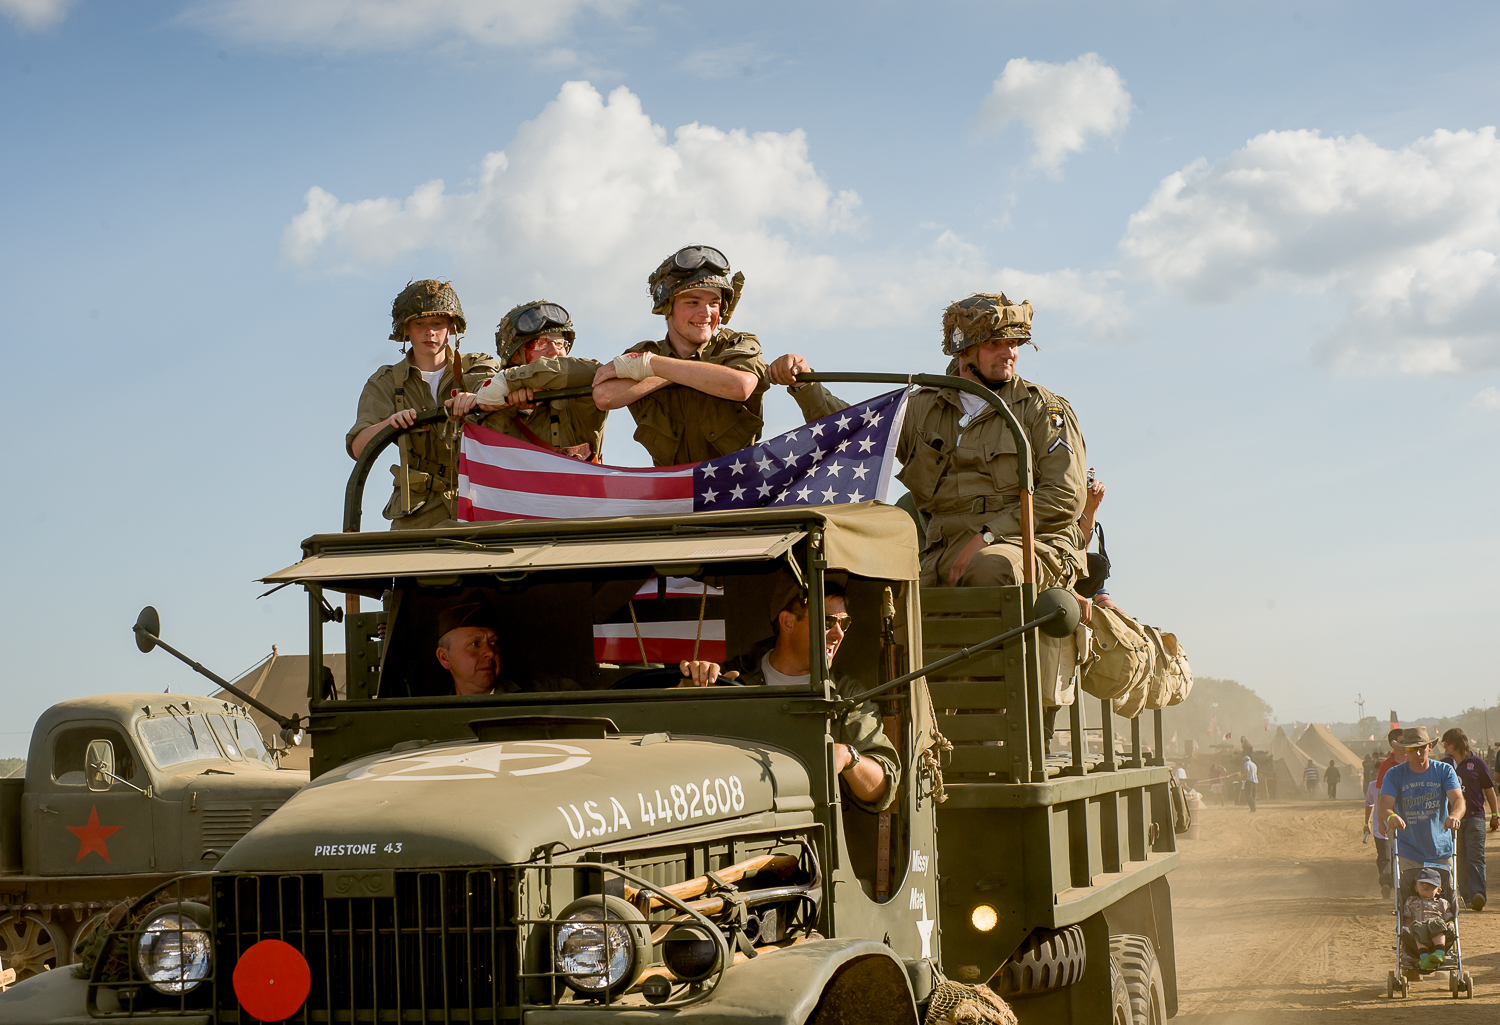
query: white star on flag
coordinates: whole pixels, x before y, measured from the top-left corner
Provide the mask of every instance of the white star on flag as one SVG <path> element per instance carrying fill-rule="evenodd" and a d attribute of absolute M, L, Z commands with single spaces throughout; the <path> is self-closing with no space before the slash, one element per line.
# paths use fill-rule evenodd
<path fill-rule="evenodd" d="M 772 459 L 767 456 L 763 455 L 756 463 L 762 474 L 769 474 L 772 470 L 774 463 Z"/>
<path fill-rule="evenodd" d="M 853 479 L 860 480 L 864 479 L 870 468 L 860 465 L 853 467 Z"/>
<path fill-rule="evenodd" d="M 832 503 L 836 499 L 836 494 L 834 489 L 831 487 L 821 493 L 826 502 Z"/>
<path fill-rule="evenodd" d="M 836 423 L 841 432 L 846 429 L 848 425 L 851 421 L 851 418 L 846 414 L 839 417 Z"/>
<path fill-rule="evenodd" d="M 838 477 L 844 467 L 836 461 L 834 461 L 826 466 L 825 468 L 827 475 Z"/>
<path fill-rule="evenodd" d="M 804 487 L 797 492 L 797 496 L 801 501 L 806 501 L 812 493 L 811 489 L 804 486 Z"/>
<path fill-rule="evenodd" d="M 708 502 L 716 501 L 718 493 L 714 489 L 710 489 L 703 495 L 703 501 Z"/>
<path fill-rule="evenodd" d="M 873 450 L 875 442 L 870 437 L 862 440 L 858 443 L 861 452 L 867 453 Z"/>
<path fill-rule="evenodd" d="M 848 501 L 851 503 L 856 503 L 863 500 L 862 494 L 857 490 L 849 492 Z"/>
<path fill-rule="evenodd" d="M 736 501 L 742 499 L 745 493 L 746 489 L 738 486 L 731 489 L 731 499 Z"/>
<path fill-rule="evenodd" d="M 730 467 L 734 475 L 738 475 L 742 473 L 746 466 L 746 464 L 738 459 Z"/>
<path fill-rule="evenodd" d="M 705 477 L 711 478 L 715 476 L 718 467 L 711 464 L 705 464 L 702 468 L 702 472 Z"/>

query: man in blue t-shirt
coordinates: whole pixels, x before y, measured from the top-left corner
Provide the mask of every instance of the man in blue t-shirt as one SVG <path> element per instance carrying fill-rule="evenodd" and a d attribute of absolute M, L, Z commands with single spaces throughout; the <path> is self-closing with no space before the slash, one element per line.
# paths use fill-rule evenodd
<path fill-rule="evenodd" d="M 1450 831 L 1460 827 L 1466 804 L 1453 766 L 1428 758 L 1432 743 L 1425 727 L 1404 729 L 1396 745 L 1406 750 L 1406 761 L 1388 770 L 1380 789 L 1377 814 L 1395 839 L 1401 870 L 1402 897 L 1411 889 L 1411 881 L 1424 865 L 1446 868 L 1455 851 Z"/>

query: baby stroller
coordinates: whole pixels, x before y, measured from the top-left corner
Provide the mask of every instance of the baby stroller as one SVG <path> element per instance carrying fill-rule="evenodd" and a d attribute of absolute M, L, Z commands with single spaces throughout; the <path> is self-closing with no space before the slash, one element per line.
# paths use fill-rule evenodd
<path fill-rule="evenodd" d="M 1449 958 L 1440 967 L 1425 969 L 1405 951 L 1403 939 L 1403 904 L 1415 891 L 1415 871 L 1408 871 L 1406 879 L 1401 876 L 1398 856 L 1399 830 L 1391 830 L 1390 850 L 1394 903 L 1394 914 L 1396 918 L 1396 968 L 1388 973 L 1387 996 L 1393 999 L 1398 992 L 1402 998 L 1408 997 L 1413 974 L 1417 977 L 1444 972 L 1448 972 L 1450 993 L 1453 998 L 1473 998 L 1473 978 L 1464 971 L 1458 920 L 1462 901 L 1452 888 L 1457 875 L 1457 844 L 1445 868 L 1437 870 L 1443 877 L 1443 892 L 1453 910 L 1450 926 Z"/>

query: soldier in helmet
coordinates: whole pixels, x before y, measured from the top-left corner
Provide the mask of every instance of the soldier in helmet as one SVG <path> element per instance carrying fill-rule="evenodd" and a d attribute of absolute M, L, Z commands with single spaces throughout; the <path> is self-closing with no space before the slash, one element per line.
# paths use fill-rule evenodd
<path fill-rule="evenodd" d="M 487 353 L 458 353 L 459 337 L 467 326 L 458 297 L 450 283 L 426 279 L 409 283 L 393 301 L 391 339 L 411 346 L 403 360 L 380 368 L 368 379 L 360 399 L 356 421 L 346 435 L 346 450 L 356 460 L 376 434 L 389 425 L 410 427 L 419 412 L 434 408 L 459 391 L 472 391 L 501 370 L 500 364 Z M 453 444 L 443 432 L 429 427 L 399 437 L 400 465 L 391 468 L 395 477 L 393 494 L 383 513 L 395 529 L 428 528 L 455 517 L 456 457 Z M 453 367 L 461 364 L 460 380 L 454 380 Z"/>
<path fill-rule="evenodd" d="M 745 276 L 739 272 L 730 277 L 730 263 L 718 249 L 700 245 L 686 247 L 664 260 L 648 280 L 654 312 L 666 317 L 666 338 L 642 342 L 600 368 L 594 380 L 594 400 L 601 410 L 628 406 L 637 424 L 635 436 L 658 466 L 697 462 L 750 446 L 760 438 L 763 394 L 767 387 L 766 366 L 756 336 L 724 329 L 738 301 Z"/>
<path fill-rule="evenodd" d="M 483 410 L 498 410 L 483 423 L 510 436 L 585 461 L 600 462 L 606 411 L 599 409 L 590 395 L 559 399 L 539 404 L 533 402 L 534 392 L 590 386 L 601 364 L 596 360 L 570 356 L 576 335 L 568 310 L 545 299 L 514 306 L 501 320 L 496 331 L 496 351 L 504 370 L 480 386 L 477 392 L 460 394 L 451 401 L 455 415 L 463 415 L 476 406 Z"/>
<path fill-rule="evenodd" d="M 980 586 L 1022 582 L 1018 481 L 1014 442 L 1005 420 L 978 397 L 950 389 L 921 388 L 910 397 L 898 453 L 904 465 L 899 477 L 929 521 L 922 563 L 925 583 Z M 943 353 L 954 358 L 960 376 L 990 388 L 1008 404 L 1027 433 L 1032 448 L 1035 480 L 1033 502 L 1039 585 L 1069 587 L 1086 571 L 1085 543 L 1078 521 L 1085 504 L 1087 463 L 1082 434 L 1068 400 L 1015 374 L 1020 346 L 1031 341 L 1032 304 L 1011 302 L 1002 294 L 976 294 L 948 306 L 943 319 Z M 771 383 L 787 385 L 809 422 L 847 406 L 817 383 L 796 384 L 796 374 L 812 369 L 800 355 L 779 357 L 768 370 Z"/>

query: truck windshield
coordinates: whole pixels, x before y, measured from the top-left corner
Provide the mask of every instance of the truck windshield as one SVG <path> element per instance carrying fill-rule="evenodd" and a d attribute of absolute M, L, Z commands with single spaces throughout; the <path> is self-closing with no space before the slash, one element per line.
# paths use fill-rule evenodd
<path fill-rule="evenodd" d="M 231 757 L 243 756 L 246 760 L 263 762 L 268 765 L 275 765 L 254 722 L 236 715 L 224 716 L 214 714 L 209 717 L 216 733 L 224 747 L 231 752 Z M 238 754 L 233 753 L 237 747 Z"/>
<path fill-rule="evenodd" d="M 224 757 L 204 716 L 200 714 L 151 717 L 141 722 L 138 727 L 140 736 L 150 755 L 152 761 L 161 769 L 189 761 Z"/>

